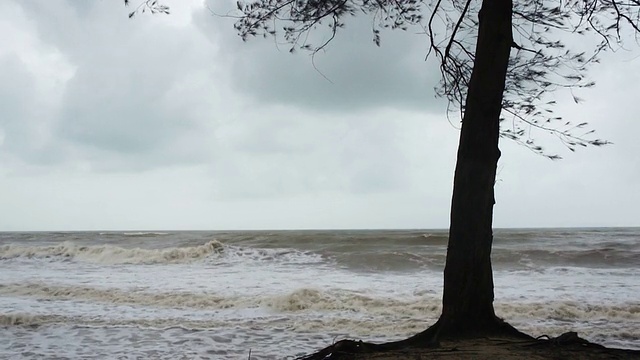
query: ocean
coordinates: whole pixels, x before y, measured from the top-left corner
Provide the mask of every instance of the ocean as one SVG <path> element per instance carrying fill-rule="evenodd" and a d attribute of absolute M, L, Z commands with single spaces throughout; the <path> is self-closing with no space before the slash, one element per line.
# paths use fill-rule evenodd
<path fill-rule="evenodd" d="M 419 332 L 435 322 L 440 313 L 447 234 L 444 230 L 345 230 L 336 231 L 80 232 L 0 232 L 0 359 L 249 359 L 278 359 L 308 353 L 343 338 L 383 341 L 397 340 Z M 493 261 L 497 314 L 518 328 L 534 336 L 576 331 L 584 338 L 607 346 L 640 349 L 640 228 L 597 228 L 589 229 L 499 229 L 494 231 Z"/>

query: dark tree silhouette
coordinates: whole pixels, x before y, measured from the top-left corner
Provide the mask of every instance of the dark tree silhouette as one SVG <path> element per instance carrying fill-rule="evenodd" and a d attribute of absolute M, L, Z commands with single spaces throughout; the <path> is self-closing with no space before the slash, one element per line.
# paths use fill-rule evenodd
<path fill-rule="evenodd" d="M 236 10 L 226 15 L 236 18 L 235 28 L 244 41 L 256 36 L 279 36 L 291 45 L 291 51 L 306 50 L 314 54 L 327 46 L 345 26 L 348 17 L 367 16 L 371 19 L 373 40 L 379 46 L 381 42 L 381 31 L 386 28 L 406 30 L 411 27 L 422 29 L 429 42 L 429 55 L 438 58 L 442 77 L 435 93 L 448 99 L 451 110 L 458 110 L 462 119 L 452 201 L 448 250 L 444 274 L 443 308 L 439 320 L 425 331 L 405 340 L 383 344 L 342 341 L 310 357 L 319 358 L 342 351 L 360 351 L 394 349 L 410 346 L 426 346 L 447 338 L 485 336 L 490 334 L 527 337 L 495 316 L 493 307 L 494 289 L 490 257 L 493 237 L 492 226 L 496 169 L 500 153 L 498 146 L 499 137 L 511 139 L 550 159 L 559 159 L 558 155 L 548 153 L 529 136 L 531 130 L 547 132 L 555 136 L 573 152 L 577 147 L 605 145 L 607 141 L 591 137 L 593 133 L 584 122 L 574 124 L 554 115 L 550 93 L 559 89 L 569 90 L 594 86 L 585 78 L 589 66 L 598 62 L 598 55 L 604 51 L 622 49 L 625 38 L 637 42 L 640 31 L 640 0 L 521 0 L 514 3 L 510 0 L 251 0 L 247 2 L 238 1 Z M 326 40 L 318 44 L 308 43 L 310 31 L 327 30 Z M 148 1 L 140 5 L 149 9 L 158 5 L 156 1 Z"/>

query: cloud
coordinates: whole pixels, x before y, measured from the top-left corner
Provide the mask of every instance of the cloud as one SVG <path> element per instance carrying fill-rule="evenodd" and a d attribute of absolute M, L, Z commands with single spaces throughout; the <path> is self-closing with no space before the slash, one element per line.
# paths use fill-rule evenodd
<path fill-rule="evenodd" d="M 350 19 L 345 27 L 324 51 L 317 53 L 314 58 L 305 52 L 289 53 L 290 46 L 274 39 L 258 37 L 243 43 L 232 28 L 233 20 L 212 15 L 209 9 L 205 8 L 194 16 L 194 22 L 201 32 L 218 43 L 223 53 L 223 57 L 232 74 L 234 89 L 264 103 L 290 105 L 317 112 L 332 113 L 354 112 L 376 108 L 394 107 L 429 112 L 441 112 L 445 102 L 434 97 L 434 87 L 439 79 L 439 71 L 432 61 L 426 63 L 427 40 L 424 34 L 418 34 L 419 29 L 411 29 L 407 32 L 397 31 L 384 32 L 380 49 L 373 44 L 370 20 L 365 18 Z M 235 2 L 207 1 L 216 14 L 224 14 L 235 7 Z M 311 37 L 318 43 L 327 38 L 328 34 L 321 26 Z"/>
<path fill-rule="evenodd" d="M 163 24 L 161 19 L 153 17 L 132 21 L 123 16 L 123 9 L 101 2 L 88 6 L 62 1 L 38 3 L 28 1 L 11 7 L 23 17 L 16 25 L 33 39 L 28 49 L 16 49 L 23 57 L 30 52 L 59 54 L 51 62 L 41 61 L 40 67 L 68 73 L 47 93 L 34 91 L 47 79 L 40 74 L 31 72 L 7 54 L 1 76 L 12 76 L 1 91 L 11 92 L 12 97 L 3 98 L 14 105 L 7 112 L 31 112 L 54 93 L 57 101 L 46 108 L 45 114 L 15 113 L 22 130 L 13 127 L 4 129 L 5 147 L 12 148 L 29 163 L 35 160 L 24 151 L 18 151 L 15 144 L 33 143 L 33 136 L 19 136 L 25 127 L 32 126 L 52 141 L 40 150 L 40 156 L 50 162 L 83 162 L 96 169 L 145 169 L 164 164 L 201 162 L 209 158 L 206 132 L 216 120 L 216 105 L 224 102 L 216 91 L 216 70 L 211 63 L 216 51 L 215 47 L 197 32 L 185 27 Z M 34 120 L 38 115 L 48 118 L 46 124 Z"/>
<path fill-rule="evenodd" d="M 230 122 L 219 127 L 216 133 L 219 152 L 213 165 L 215 174 L 225 174 L 221 176 L 214 176 L 217 196 L 222 199 L 261 197 L 279 197 L 326 191 L 361 193 L 392 192 L 407 186 L 406 173 L 411 165 L 404 148 L 406 123 L 418 126 L 423 122 L 420 114 L 394 111 L 371 112 L 357 115 L 328 115 L 318 118 L 299 110 L 277 107 L 266 111 L 261 107 L 262 115 L 252 111 L 247 122 Z M 401 120 L 392 120 L 406 118 L 404 127 Z"/>
<path fill-rule="evenodd" d="M 325 53 L 318 54 L 314 64 L 304 52 L 293 55 L 270 40 L 256 39 L 243 43 L 233 31 L 231 20 L 213 16 L 199 1 L 171 1 L 172 16 L 143 15 L 128 20 L 126 8 L 120 2 L 36 1 L 0 2 L 0 31 L 5 41 L 0 49 L 0 193 L 0 229 L 210 228 L 383 227 L 447 227 L 458 132 L 445 120 L 445 104 L 432 96 L 439 75 L 434 65 L 424 61 L 426 42 L 423 35 L 401 31 L 384 33 L 380 49 L 372 44 L 369 24 L 365 18 L 352 21 Z M 552 226 L 614 224 L 637 224 L 637 180 L 640 176 L 635 111 L 638 77 L 633 63 L 608 62 L 592 74 L 600 82 L 581 105 L 566 105 L 560 92 L 558 113 L 569 119 L 589 120 L 603 137 L 616 143 L 610 147 L 569 153 L 546 134 L 531 132 L 545 145 L 558 146 L 566 160 L 551 163 L 505 140 L 498 178 L 496 218 L 497 226 Z"/>
<path fill-rule="evenodd" d="M 205 69 L 199 68 L 194 74 L 189 57 L 192 47 L 178 45 L 186 39 L 176 33 L 171 38 L 162 33 L 156 43 L 144 44 L 145 37 L 128 42 L 121 52 L 111 55 L 112 46 L 104 46 L 104 51 L 97 51 L 83 62 L 77 64 L 76 74 L 68 83 L 56 132 L 57 137 L 76 144 L 89 151 L 96 150 L 119 153 L 125 155 L 147 154 L 169 148 L 174 151 L 181 151 L 175 145 L 182 137 L 197 135 L 200 130 L 201 122 L 208 120 L 191 106 L 198 106 L 196 99 L 207 100 L 195 89 L 180 89 L 180 82 L 195 77 L 199 69 L 203 78 L 211 78 Z M 180 50 L 177 56 L 171 56 L 176 49 Z M 130 58 L 123 58 L 122 54 L 129 54 Z"/>
<path fill-rule="evenodd" d="M 34 107 L 30 100 L 35 97 L 35 80 L 17 56 L 6 56 L 0 60 L 0 68 L 4 70 L 0 72 L 0 83 L 5 84 L 0 89 L 0 106 L 3 110 L 2 120 L 0 120 L 4 135 L 4 140 L 2 144 L 5 149 L 12 152 L 16 152 L 29 149 L 29 142 L 32 130 L 29 128 L 34 117 Z"/>
<path fill-rule="evenodd" d="M 244 80 L 252 78 L 265 83 L 284 84 L 280 80 L 242 75 L 233 62 L 243 58 L 242 46 L 256 53 L 261 50 L 239 42 L 230 25 L 220 38 L 203 32 L 202 21 L 219 20 L 205 17 L 206 9 L 192 9 L 200 28 L 189 27 L 190 12 L 183 12 L 181 25 L 165 22 L 167 18 L 155 16 L 138 17 L 132 21 L 123 16 L 122 9 L 102 3 L 79 7 L 72 2 L 56 1 L 40 6 L 33 2 L 20 3 L 17 7 L 25 19 L 21 26 L 34 40 L 29 51 L 56 53 L 56 62 L 44 62 L 41 67 L 65 73 L 48 94 L 26 93 L 20 97 L 31 102 L 55 93 L 56 102 L 49 108 L 46 126 L 36 125 L 50 141 L 37 151 L 43 159 L 41 165 L 64 166 L 71 171 L 108 172 L 136 172 L 171 166 L 188 166 L 206 163 L 211 169 L 213 191 L 219 199 L 242 199 L 256 197 L 294 196 L 315 191 L 335 191 L 361 193 L 388 192 L 406 186 L 402 168 L 408 166 L 396 135 L 403 127 L 401 118 L 410 114 L 405 110 L 393 110 L 405 101 L 401 92 L 395 92 L 387 99 L 361 97 L 362 101 L 376 101 L 367 105 L 363 103 L 344 113 L 328 112 L 304 103 L 272 101 L 242 90 Z M 301 70 L 308 71 L 313 86 L 330 84 L 316 73 L 307 57 L 286 55 Z M 345 105 L 359 96 L 349 97 L 342 85 L 339 92 L 329 91 L 318 95 L 318 104 L 334 102 L 339 96 Z M 369 75 L 362 73 L 347 82 L 368 91 L 371 87 L 360 82 Z M 25 73 L 21 82 L 42 83 L 42 77 Z M 363 67 L 352 64 L 341 77 Z M 237 47 L 230 56 L 228 45 L 221 40 L 228 40 Z M 26 163 L 35 164 L 24 152 L 17 151 Z M 279 56 L 279 52 L 269 43 L 267 53 Z M 280 67 L 275 57 L 263 66 Z M 16 116 L 25 124 L 37 124 L 21 115 Z M 394 79 L 390 86 L 400 86 L 401 79 Z M 341 57 L 350 56 L 348 52 L 332 62 L 336 67 Z M 412 86 L 427 87 L 426 83 L 414 82 Z M 369 44 L 366 51 L 380 51 Z M 393 77 L 380 69 L 380 76 Z M 30 134 L 23 142 L 33 141 Z M 268 77 L 273 72 L 265 67 Z M 308 84 L 301 77 L 299 84 Z M 34 108 L 20 105 L 20 109 Z"/>
<path fill-rule="evenodd" d="M 0 118 L 0 156 L 20 158 L 32 163 L 45 163 L 56 157 L 55 151 L 51 148 L 50 128 L 56 113 L 60 90 L 60 83 L 68 74 L 69 70 L 65 65 L 60 53 L 54 48 L 42 43 L 33 33 L 34 24 L 19 6 L 12 3 L 2 3 L 0 7 L 0 13 L 7 21 L 0 21 L 0 31 L 6 41 L 0 51 L 0 107 L 2 111 Z"/>

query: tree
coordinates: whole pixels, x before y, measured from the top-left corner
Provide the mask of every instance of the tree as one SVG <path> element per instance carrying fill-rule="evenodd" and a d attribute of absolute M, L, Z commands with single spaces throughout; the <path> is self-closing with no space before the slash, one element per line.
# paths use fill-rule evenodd
<path fill-rule="evenodd" d="M 349 342 L 339 344 L 356 352 L 368 349 L 380 350 L 432 344 L 443 338 L 468 337 L 491 334 L 526 336 L 495 316 L 492 271 L 490 257 L 493 237 L 492 226 L 496 169 L 500 153 L 498 143 L 500 136 L 513 140 L 550 159 L 559 159 L 558 155 L 548 153 L 528 136 L 528 130 L 535 129 L 553 134 L 572 151 L 579 146 L 601 146 L 608 142 L 591 138 L 593 130 L 586 130 L 587 123 L 572 124 L 553 114 L 554 101 L 549 100 L 548 94 L 558 89 L 572 89 L 594 86 L 584 77 L 589 66 L 598 62 L 600 52 L 622 48 L 626 29 L 637 37 L 640 33 L 640 0 L 570 0 L 555 2 L 544 0 L 521 0 L 514 4 L 511 0 L 436 0 L 429 2 L 418 0 L 250 0 L 247 4 L 238 0 L 235 28 L 244 41 L 255 36 L 280 36 L 292 46 L 291 51 L 299 49 L 315 53 L 325 48 L 346 24 L 349 16 L 369 16 L 372 22 L 373 41 L 380 46 L 382 28 L 407 30 L 411 26 L 422 28 L 429 41 L 429 54 L 439 59 L 442 78 L 435 92 L 449 100 L 451 107 L 459 110 L 462 121 L 454 180 L 448 250 L 444 274 L 443 308 L 439 320 L 425 331 L 405 340 L 379 345 Z M 594 34 L 598 44 L 586 49 L 567 48 L 570 37 Z M 315 46 L 307 41 L 309 32 L 328 28 L 328 39 Z M 143 2 L 143 6 L 153 10 L 158 4 L 156 0 Z"/>

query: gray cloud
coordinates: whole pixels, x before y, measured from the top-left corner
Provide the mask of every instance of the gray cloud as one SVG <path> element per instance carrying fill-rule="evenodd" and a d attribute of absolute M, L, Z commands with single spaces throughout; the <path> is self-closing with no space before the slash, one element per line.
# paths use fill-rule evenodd
<path fill-rule="evenodd" d="M 33 111 L 35 107 L 31 100 L 35 97 L 35 82 L 32 75 L 26 69 L 20 59 L 16 56 L 7 56 L 4 58 L 0 58 L 0 83 L 4 85 L 0 87 L 0 108 L 3 109 L 0 124 L 4 133 L 4 140 L 2 145 L 5 150 L 13 152 L 28 151 L 30 142 L 31 132 L 30 126 L 35 115 Z"/>
<path fill-rule="evenodd" d="M 35 75 L 31 72 L 20 58 L 14 55 L 0 57 L 0 108 L 2 112 L 0 116 L 0 133 L 2 133 L 2 141 L 0 141 L 0 153 L 20 159 L 27 162 L 40 165 L 55 162 L 59 157 L 61 149 L 54 147 L 50 135 L 50 128 L 53 121 L 53 109 L 51 103 L 42 96 L 47 94 L 37 80 Z"/>
<path fill-rule="evenodd" d="M 200 119 L 193 117 L 189 110 L 190 103 L 189 94 L 179 93 L 171 94 L 172 88 L 178 85 L 179 80 L 188 75 L 186 63 L 179 58 L 168 58 L 166 53 L 171 46 L 166 47 L 159 46 L 146 49 L 152 56 L 141 56 L 134 53 L 131 60 L 118 61 L 104 53 L 99 53 L 85 62 L 77 64 L 76 75 L 69 81 L 63 101 L 63 110 L 56 130 L 57 136 L 90 148 L 131 154 L 152 152 L 172 144 L 174 140 L 185 134 L 197 133 Z M 161 54 L 153 54 L 157 48 Z"/>
<path fill-rule="evenodd" d="M 27 17 L 38 20 L 33 23 L 38 40 L 62 53 L 64 59 L 73 70 L 73 74 L 62 88 L 60 107 L 50 127 L 51 137 L 56 140 L 47 153 L 58 152 L 63 160 L 88 163 L 94 169 L 115 170 L 120 166 L 129 171 L 137 168 L 141 170 L 165 164 L 202 162 L 208 158 L 205 129 L 217 120 L 210 97 L 217 94 L 209 87 L 217 81 L 210 62 L 215 51 L 207 40 L 188 28 L 157 26 L 162 19 L 151 17 L 134 21 L 127 19 L 125 9 L 102 3 L 78 6 L 75 2 L 53 1 L 44 3 L 28 1 L 20 4 Z M 37 99 L 37 94 L 31 94 L 30 99 Z"/>
<path fill-rule="evenodd" d="M 442 99 L 435 98 L 433 89 L 439 78 L 439 73 L 433 62 L 425 62 L 427 40 L 425 35 L 416 33 L 419 29 L 383 32 L 382 47 L 378 48 L 373 44 L 370 20 L 357 18 L 347 23 L 347 28 L 340 33 L 323 52 L 318 53 L 313 60 L 309 54 L 304 52 L 290 54 L 288 44 L 277 44 L 279 40 L 256 38 L 243 43 L 232 28 L 233 20 L 212 16 L 208 9 L 204 9 L 194 17 L 195 24 L 206 36 L 210 36 L 218 43 L 231 70 L 234 88 L 263 102 L 284 104 L 307 108 L 319 112 L 351 112 L 374 108 L 394 107 L 425 111 L 441 111 L 444 107 Z M 235 7 L 235 2 L 222 3 L 217 1 L 208 1 L 209 6 L 222 15 Z M 320 28 L 314 35 L 318 42 L 327 37 L 327 32 Z"/>

